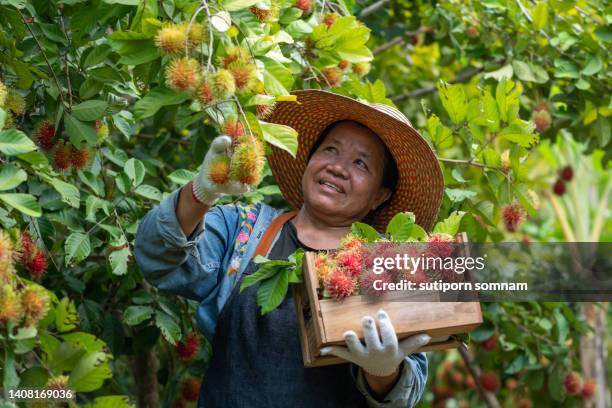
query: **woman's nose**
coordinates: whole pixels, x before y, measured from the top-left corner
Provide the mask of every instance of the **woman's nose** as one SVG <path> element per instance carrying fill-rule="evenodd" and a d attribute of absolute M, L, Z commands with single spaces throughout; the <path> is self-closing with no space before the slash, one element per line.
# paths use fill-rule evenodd
<path fill-rule="evenodd" d="M 327 165 L 327 170 L 335 176 L 341 178 L 346 179 L 349 177 L 348 168 L 344 160 L 340 159 L 338 159 Z"/>

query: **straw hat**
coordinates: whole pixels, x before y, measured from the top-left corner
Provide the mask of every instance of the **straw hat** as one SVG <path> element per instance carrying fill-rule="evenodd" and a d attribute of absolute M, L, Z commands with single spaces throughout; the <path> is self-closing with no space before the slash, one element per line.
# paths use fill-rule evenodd
<path fill-rule="evenodd" d="M 372 218 L 364 221 L 383 231 L 389 221 L 397 212 L 408 211 L 415 213 L 416 222 L 426 230 L 431 229 L 439 211 L 444 190 L 443 176 L 435 154 L 427 143 L 400 111 L 388 105 L 363 103 L 348 97 L 321 90 L 301 90 L 291 93 L 297 96 L 297 102 L 278 102 L 269 120 L 270 122 L 290 126 L 298 132 L 299 148 L 295 159 L 287 152 L 274 146 L 268 161 L 280 189 L 287 201 L 296 210 L 302 206 L 303 200 L 301 179 L 306 167 L 309 152 L 324 129 L 332 123 L 341 120 L 353 120 L 366 126 L 376 133 L 385 144 L 396 161 L 398 168 L 398 183 L 389 203 Z"/>

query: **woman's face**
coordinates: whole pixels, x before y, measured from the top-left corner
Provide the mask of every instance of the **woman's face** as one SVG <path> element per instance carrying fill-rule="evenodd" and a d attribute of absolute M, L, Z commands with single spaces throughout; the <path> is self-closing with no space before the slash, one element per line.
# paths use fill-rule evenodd
<path fill-rule="evenodd" d="M 378 137 L 370 130 L 354 122 L 341 122 L 333 128 L 312 156 L 303 175 L 302 184 L 305 205 L 311 211 L 337 225 L 346 225 L 364 218 L 369 212 L 377 207 L 391 195 L 391 189 L 382 186 L 384 159 L 384 146 Z"/>

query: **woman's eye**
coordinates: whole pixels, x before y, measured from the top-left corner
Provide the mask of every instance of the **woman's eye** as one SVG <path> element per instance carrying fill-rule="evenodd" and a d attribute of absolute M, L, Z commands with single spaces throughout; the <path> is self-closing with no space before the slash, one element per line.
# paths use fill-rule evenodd
<path fill-rule="evenodd" d="M 336 148 L 332 146 L 329 146 L 324 149 L 326 151 L 335 151 L 336 149 Z"/>
<path fill-rule="evenodd" d="M 366 163 L 362 160 L 356 160 L 356 162 L 354 162 L 360 166 L 360 167 L 367 168 L 367 167 Z"/>

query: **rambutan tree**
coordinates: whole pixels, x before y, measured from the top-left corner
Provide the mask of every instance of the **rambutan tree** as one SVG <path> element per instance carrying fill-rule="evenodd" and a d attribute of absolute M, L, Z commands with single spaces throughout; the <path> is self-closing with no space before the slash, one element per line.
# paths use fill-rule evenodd
<path fill-rule="evenodd" d="M 397 104 L 429 140 L 441 161 L 447 186 L 440 221 L 456 210 L 466 213 L 460 228 L 474 241 L 513 239 L 528 233 L 536 240 L 555 235 L 555 227 L 538 228 L 556 216 L 541 209 L 542 174 L 562 180 L 555 192 L 561 197 L 573 178 L 587 171 L 566 160 L 543 166 L 538 158 L 555 145 L 541 140 L 551 140 L 561 131 L 587 144 L 587 153 L 609 145 L 609 96 L 604 92 L 607 75 L 606 32 L 599 7 L 584 7 L 572 14 L 570 8 L 502 2 L 463 6 L 448 1 L 435 8 L 428 3 L 358 4 L 351 0 L 326 1 L 308 0 L 165 0 L 0 0 L 0 303 L 0 366 L 4 391 L 17 386 L 75 389 L 78 404 L 155 407 L 192 402 L 211 349 L 193 326 L 194 303 L 159 292 L 145 283 L 133 259 L 133 241 L 140 218 L 172 191 L 191 180 L 212 139 L 221 133 L 231 136 L 233 154 L 210 165 L 211 179 L 221 184 L 236 179 L 254 187 L 240 199 L 285 204 L 264 158 L 271 144 L 295 154 L 298 136 L 293 129 L 266 122 L 278 101 L 294 101 L 291 90 L 309 88 L 325 89 L 372 102 Z M 486 311 L 487 322 L 472 338 L 492 346 L 492 332 L 507 352 L 494 354 L 520 374 L 543 356 L 552 362 L 565 346 L 564 360 L 545 371 L 551 394 L 563 385 L 563 374 L 579 367 L 575 353 L 578 341 L 566 342 L 586 329 L 568 305 L 518 307 L 511 304 Z M 528 328 L 560 327 L 556 342 L 539 353 L 536 336 L 512 337 L 509 331 L 519 323 Z M 610 175 L 600 166 L 595 176 L 607 181 Z M 486 369 L 495 363 L 479 362 Z"/>

